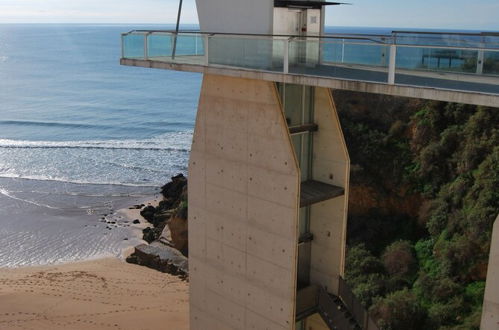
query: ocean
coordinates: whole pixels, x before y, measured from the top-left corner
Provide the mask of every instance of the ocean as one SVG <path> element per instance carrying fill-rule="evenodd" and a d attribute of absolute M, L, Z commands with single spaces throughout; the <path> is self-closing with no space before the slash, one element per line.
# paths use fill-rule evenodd
<path fill-rule="evenodd" d="M 176 173 L 186 173 L 189 152 L 201 80 L 200 74 L 159 70 L 150 70 L 120 66 L 120 33 L 132 30 L 138 26 L 112 25 L 91 25 L 9 24 L 0 26 L 0 268 L 65 262 L 109 255 L 119 255 L 122 249 L 140 243 L 132 226 L 114 214 L 117 209 L 149 199 L 157 193 L 160 186 Z M 139 26 L 145 29 L 172 28 L 163 26 Z M 103 217 L 118 223 L 110 225 Z"/>

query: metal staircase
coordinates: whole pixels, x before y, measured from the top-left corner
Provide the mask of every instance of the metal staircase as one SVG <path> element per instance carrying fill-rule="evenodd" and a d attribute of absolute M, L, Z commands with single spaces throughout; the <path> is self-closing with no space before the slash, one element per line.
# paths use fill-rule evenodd
<path fill-rule="evenodd" d="M 313 285 L 301 289 L 297 293 L 296 321 L 300 321 L 314 314 L 318 313 L 330 329 L 339 330 L 379 330 L 379 329 L 367 312 L 350 290 L 342 278 L 340 276 L 339 281 L 339 296 L 328 293 L 325 288 L 319 286 Z"/>

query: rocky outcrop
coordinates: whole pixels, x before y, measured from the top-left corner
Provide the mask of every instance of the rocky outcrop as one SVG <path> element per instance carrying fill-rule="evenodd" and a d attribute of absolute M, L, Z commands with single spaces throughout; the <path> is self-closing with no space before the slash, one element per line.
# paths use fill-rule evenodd
<path fill-rule="evenodd" d="M 183 276 L 187 273 L 188 237 L 187 204 L 187 179 L 184 175 L 180 174 L 171 178 L 170 182 L 161 187 L 161 193 L 163 198 L 157 207 L 149 205 L 142 208 L 140 212 L 141 216 L 152 225 L 143 230 L 143 239 L 151 245 L 141 245 L 135 248 L 135 252 L 127 259 L 128 262 L 147 266 L 161 271 Z"/>
<path fill-rule="evenodd" d="M 127 258 L 127 262 L 145 266 L 151 268 L 167 273 L 186 278 L 188 273 L 188 261 L 186 257 L 176 249 L 157 242 L 150 244 L 143 244 L 135 247 L 135 252 Z"/>

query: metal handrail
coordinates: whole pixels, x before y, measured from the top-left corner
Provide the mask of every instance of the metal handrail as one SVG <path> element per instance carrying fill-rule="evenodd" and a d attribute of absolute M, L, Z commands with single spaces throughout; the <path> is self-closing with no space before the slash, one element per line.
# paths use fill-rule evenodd
<path fill-rule="evenodd" d="M 360 40 L 364 40 L 382 44 L 385 44 L 385 42 L 373 39 L 372 37 L 392 38 L 392 35 L 378 35 L 344 34 L 340 34 L 312 35 L 302 36 L 304 35 L 280 34 L 266 34 L 236 33 L 214 32 L 191 31 L 187 31 L 179 31 L 178 34 L 192 34 L 214 36 L 227 36 L 250 37 L 254 37 L 264 39 L 270 39 L 275 37 L 280 38 L 295 38 L 328 39 L 337 39 Z M 122 33 L 122 36 L 126 36 L 132 34 L 176 34 L 175 30 L 133 30 L 128 32 Z"/>
<path fill-rule="evenodd" d="M 426 46 L 430 47 L 441 46 L 460 48 L 486 49 L 486 47 L 451 46 L 443 45 L 419 45 L 398 43 L 396 39 L 405 35 L 427 35 L 438 36 L 489 37 L 499 37 L 499 32 L 489 32 L 469 33 L 465 32 L 461 33 L 457 32 L 403 31 L 394 30 L 389 34 L 379 34 L 333 33 L 329 33 L 321 35 L 309 35 L 305 36 L 301 35 L 285 34 L 263 34 L 241 33 L 215 32 L 208 32 L 193 30 L 185 30 L 177 32 L 174 30 L 133 30 L 122 34 L 123 35 L 127 35 L 137 33 L 160 33 L 183 34 L 194 34 L 216 36 L 233 36 L 262 37 L 260 38 L 273 37 L 303 38 L 312 39 L 337 39 L 360 40 L 371 41 L 371 42 L 390 45 L 391 44 L 420 46 L 422 47 Z M 499 47 L 499 42 L 493 44 Z"/>
<path fill-rule="evenodd" d="M 377 330 L 379 329 L 376 324 L 372 319 L 369 313 L 365 308 L 360 301 L 355 295 L 349 286 L 343 278 L 340 275 L 338 278 L 339 282 L 338 291 L 338 295 L 339 297 L 363 329 L 368 330 Z"/>
<path fill-rule="evenodd" d="M 451 31 L 447 32 L 443 31 L 421 31 L 399 30 L 393 30 L 392 33 L 414 34 L 431 35 L 455 35 L 476 36 L 499 36 L 499 32 L 455 32 Z"/>

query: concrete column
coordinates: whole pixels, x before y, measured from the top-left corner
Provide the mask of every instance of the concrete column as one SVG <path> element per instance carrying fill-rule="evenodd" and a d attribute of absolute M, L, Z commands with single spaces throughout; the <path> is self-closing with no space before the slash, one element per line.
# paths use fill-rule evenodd
<path fill-rule="evenodd" d="M 299 194 L 300 175 L 283 112 L 274 83 L 265 81 L 212 75 L 204 75 L 189 165 L 189 221 L 190 327 L 194 330 L 248 329 L 294 330 L 296 288 Z"/>

